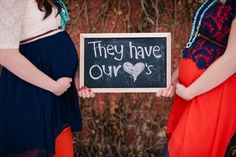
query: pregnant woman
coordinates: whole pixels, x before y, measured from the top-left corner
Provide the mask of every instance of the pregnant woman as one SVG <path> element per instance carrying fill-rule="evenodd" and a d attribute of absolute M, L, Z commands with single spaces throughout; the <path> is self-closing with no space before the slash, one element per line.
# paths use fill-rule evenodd
<path fill-rule="evenodd" d="M 0 79 L 0 157 L 73 157 L 72 131 L 81 131 L 82 125 L 80 111 L 74 77 L 78 79 L 76 75 L 77 63 L 77 53 L 72 41 L 68 34 L 64 31 L 65 25 L 69 18 L 65 5 L 62 0 L 0 0 L 0 8 L 1 12 L 0 21 L 0 63 L 3 67 Z M 85 88 L 79 92 L 82 97 L 92 97 L 95 95 Z"/>
<path fill-rule="evenodd" d="M 176 86 L 176 94 L 170 115 L 166 133 L 169 139 L 168 146 L 169 157 L 223 157 L 227 154 L 226 151 L 231 139 L 235 139 L 234 135 L 236 131 L 236 58 L 236 19 L 236 0 L 205 0 L 195 13 L 190 37 L 183 52 L 183 57 L 181 58 L 179 67 L 174 73 L 172 78 L 173 85 L 168 88 L 157 93 L 157 96 L 172 96 L 174 92 L 176 82 L 180 82 Z"/>

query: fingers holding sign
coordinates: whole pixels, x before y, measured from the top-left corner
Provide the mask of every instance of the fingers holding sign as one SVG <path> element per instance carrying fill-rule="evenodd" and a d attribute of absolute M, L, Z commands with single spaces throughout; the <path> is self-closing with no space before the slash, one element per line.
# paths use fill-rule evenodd
<path fill-rule="evenodd" d="M 94 98 L 95 97 L 95 93 L 91 91 L 91 89 L 87 87 L 83 87 L 79 88 L 79 89 L 78 93 L 79 97 L 86 98 Z"/>
<path fill-rule="evenodd" d="M 173 96 L 175 92 L 176 86 L 174 85 L 172 85 L 164 89 L 160 89 L 156 94 L 157 97 L 163 96 L 164 97 L 173 97 Z"/>

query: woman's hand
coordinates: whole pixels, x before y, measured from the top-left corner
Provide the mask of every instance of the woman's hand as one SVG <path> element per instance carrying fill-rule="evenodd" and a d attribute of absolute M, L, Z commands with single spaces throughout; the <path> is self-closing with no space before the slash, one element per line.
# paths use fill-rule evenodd
<path fill-rule="evenodd" d="M 164 89 L 160 89 L 156 94 L 157 97 L 163 96 L 164 97 L 173 97 L 174 94 L 176 89 L 176 85 L 178 81 L 179 73 L 179 68 L 176 68 L 172 75 L 171 86 L 168 87 Z"/>
<path fill-rule="evenodd" d="M 79 74 L 77 69 L 74 79 L 75 83 L 75 84 L 78 94 L 79 97 L 86 98 L 91 98 L 95 97 L 95 93 L 92 92 L 91 89 L 90 89 L 86 87 L 80 87 L 79 80 Z"/>
<path fill-rule="evenodd" d="M 164 97 L 172 97 L 174 95 L 176 87 L 176 84 L 174 84 L 164 89 L 160 89 L 156 94 L 157 97 L 163 96 Z"/>
<path fill-rule="evenodd" d="M 187 101 L 192 100 L 190 99 L 194 98 L 194 95 L 192 94 L 191 93 L 188 88 L 187 88 L 183 85 L 179 83 L 177 83 L 176 88 L 176 94 Z"/>
<path fill-rule="evenodd" d="M 80 89 L 79 87 L 78 93 L 79 97 L 86 98 L 91 98 L 95 97 L 95 93 L 92 92 L 89 88 L 85 87 L 81 87 Z"/>
<path fill-rule="evenodd" d="M 55 83 L 55 85 L 54 85 L 52 90 L 51 91 L 52 93 L 58 96 L 62 95 L 63 93 L 67 91 L 67 90 L 71 85 L 72 79 L 67 77 L 61 77 L 63 78 L 59 78 Z"/>

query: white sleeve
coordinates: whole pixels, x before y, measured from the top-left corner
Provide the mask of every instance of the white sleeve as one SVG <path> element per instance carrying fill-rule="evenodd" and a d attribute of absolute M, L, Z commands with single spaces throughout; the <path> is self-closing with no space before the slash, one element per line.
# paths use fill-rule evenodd
<path fill-rule="evenodd" d="M 24 14 L 25 4 L 26 0 L 0 0 L 0 49 L 4 49 L 19 48 L 19 44 L 20 40 L 22 23 Z"/>

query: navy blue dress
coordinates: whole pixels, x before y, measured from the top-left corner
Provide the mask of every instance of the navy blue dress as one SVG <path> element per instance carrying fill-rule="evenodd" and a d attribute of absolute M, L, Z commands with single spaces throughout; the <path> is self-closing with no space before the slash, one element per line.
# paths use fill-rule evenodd
<path fill-rule="evenodd" d="M 22 80 L 6 69 L 4 67 L 0 79 L 0 157 L 48 157 L 54 154 L 55 139 L 65 127 L 71 126 L 73 131 L 80 131 L 82 127 L 81 117 L 76 88 L 74 82 L 67 92 L 60 96 L 57 96 L 47 91 L 37 87 Z M 55 80 L 61 77 L 69 77 L 74 78 L 75 72 L 77 68 L 77 54 L 73 42 L 67 33 L 64 31 L 51 36 L 40 39 L 20 46 L 20 52 L 31 62 L 42 71 Z"/>

